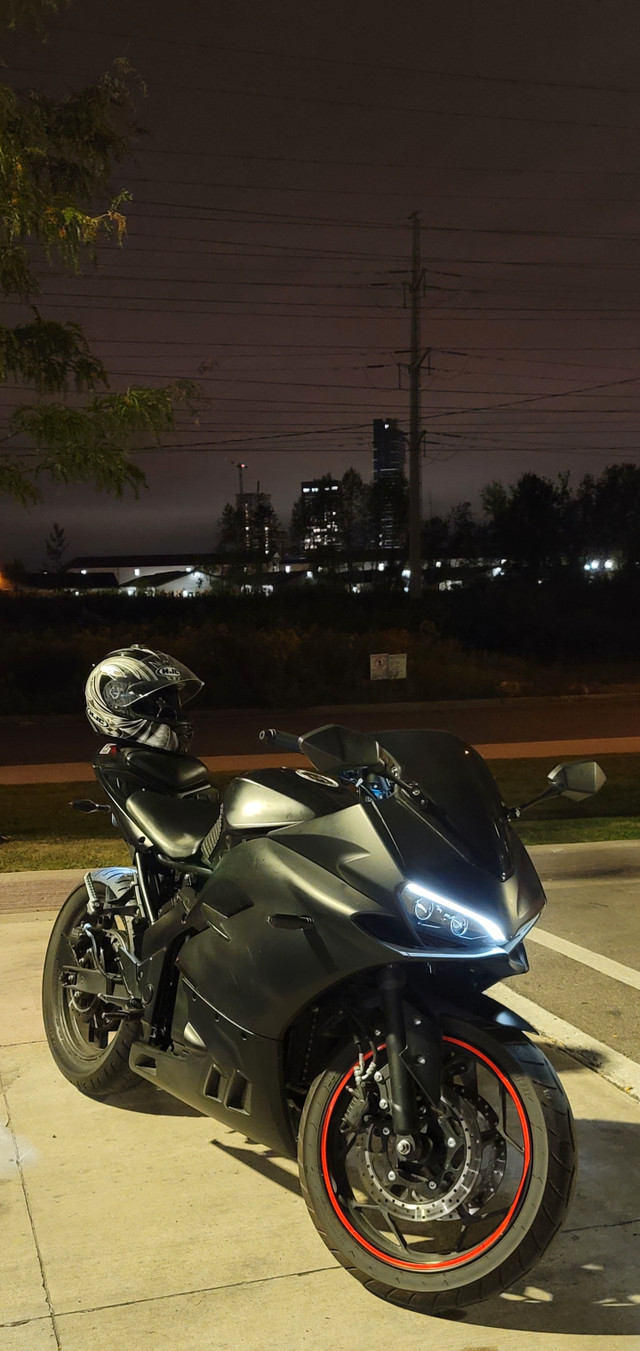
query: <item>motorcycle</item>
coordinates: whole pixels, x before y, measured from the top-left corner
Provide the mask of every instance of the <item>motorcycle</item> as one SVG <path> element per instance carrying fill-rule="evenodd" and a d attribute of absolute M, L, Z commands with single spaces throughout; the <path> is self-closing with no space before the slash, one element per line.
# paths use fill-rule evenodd
<path fill-rule="evenodd" d="M 256 1142 L 298 1160 L 302 1190 L 313 1222 L 334 1256 L 374 1294 L 424 1312 L 460 1308 L 501 1292 L 536 1264 L 566 1217 L 576 1175 L 572 1111 L 554 1069 L 526 1034 L 534 1029 L 485 993 L 494 983 L 529 970 L 523 941 L 546 904 L 541 881 L 511 822 L 523 808 L 505 809 L 495 780 L 480 755 L 451 733 L 423 730 L 368 734 L 329 724 L 298 738 L 271 729 L 260 734 L 266 748 L 305 754 L 310 768 L 264 768 L 236 777 L 219 797 L 199 759 L 117 742 L 104 745 L 92 763 L 107 802 L 75 801 L 77 810 L 108 812 L 131 850 L 132 866 L 92 869 L 63 905 L 53 928 L 43 970 L 43 1012 L 49 1047 L 59 1070 L 84 1094 L 109 1101 L 145 1080 Z M 605 778 L 595 762 L 557 766 L 542 797 L 563 793 L 578 801 L 599 789 Z"/>

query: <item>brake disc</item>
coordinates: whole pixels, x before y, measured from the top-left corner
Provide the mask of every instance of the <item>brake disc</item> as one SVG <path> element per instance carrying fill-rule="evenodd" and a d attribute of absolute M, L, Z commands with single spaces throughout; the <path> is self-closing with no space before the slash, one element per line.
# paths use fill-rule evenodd
<path fill-rule="evenodd" d="M 484 1157 L 486 1150 L 478 1118 L 478 1104 L 449 1091 L 443 1094 L 442 1100 L 445 1110 L 439 1121 L 444 1137 L 446 1153 L 437 1179 L 406 1179 L 399 1173 L 393 1148 L 393 1134 L 384 1135 L 379 1123 L 373 1123 L 368 1129 L 360 1150 L 362 1186 L 373 1198 L 380 1201 L 389 1213 L 406 1222 L 421 1222 L 441 1219 L 453 1214 L 477 1189 L 479 1178 L 485 1183 L 485 1174 L 495 1172 L 494 1158 L 489 1169 Z"/>

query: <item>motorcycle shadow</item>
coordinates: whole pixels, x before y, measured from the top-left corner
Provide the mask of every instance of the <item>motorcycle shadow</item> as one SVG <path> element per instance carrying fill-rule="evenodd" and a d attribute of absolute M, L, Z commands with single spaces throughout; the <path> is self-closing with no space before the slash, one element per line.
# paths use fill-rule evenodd
<path fill-rule="evenodd" d="M 535 1269 L 501 1296 L 471 1308 L 463 1316 L 467 1326 L 562 1334 L 623 1336 L 640 1335 L 640 1266 L 637 1259 L 640 1229 L 640 1124 L 583 1118 L 576 1122 L 580 1163 L 577 1191 L 565 1225 Z"/>
<path fill-rule="evenodd" d="M 104 1100 L 106 1105 L 112 1108 L 155 1116 L 182 1117 L 201 1117 L 202 1115 L 198 1110 L 175 1098 L 152 1084 L 142 1081 L 126 1092 Z"/>

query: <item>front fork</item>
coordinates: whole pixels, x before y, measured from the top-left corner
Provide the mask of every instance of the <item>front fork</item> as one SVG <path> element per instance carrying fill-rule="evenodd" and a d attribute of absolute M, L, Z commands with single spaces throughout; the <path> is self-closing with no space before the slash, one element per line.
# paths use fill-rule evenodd
<path fill-rule="evenodd" d="M 394 964 L 382 969 L 380 980 L 390 1091 L 389 1105 L 399 1162 L 416 1163 L 423 1159 L 425 1142 L 422 1132 L 416 1090 L 416 1084 L 428 1109 L 430 1144 L 434 1144 L 434 1135 L 439 1133 L 437 1114 L 440 1109 L 441 1091 L 442 1039 L 436 1019 L 417 1010 L 403 999 L 406 982 L 403 972 Z"/>

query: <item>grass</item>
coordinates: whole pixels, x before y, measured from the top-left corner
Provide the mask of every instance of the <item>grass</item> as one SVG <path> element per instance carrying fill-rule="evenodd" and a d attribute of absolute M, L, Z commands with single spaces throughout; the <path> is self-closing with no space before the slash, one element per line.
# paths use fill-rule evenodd
<path fill-rule="evenodd" d="M 129 861 L 128 851 L 104 814 L 85 815 L 72 811 L 67 804 L 75 797 L 100 797 L 95 782 L 0 786 L 0 866 L 3 872 L 35 869 L 82 868 Z M 599 794 L 579 805 L 560 798 L 534 807 L 517 825 L 524 843 L 531 844 L 640 838 L 640 755 L 598 756 L 608 781 Z M 510 804 L 526 801 L 546 786 L 546 776 L 556 762 L 553 758 L 491 761 L 504 801 Z M 212 781 L 221 789 L 234 775 L 212 775 Z"/>

